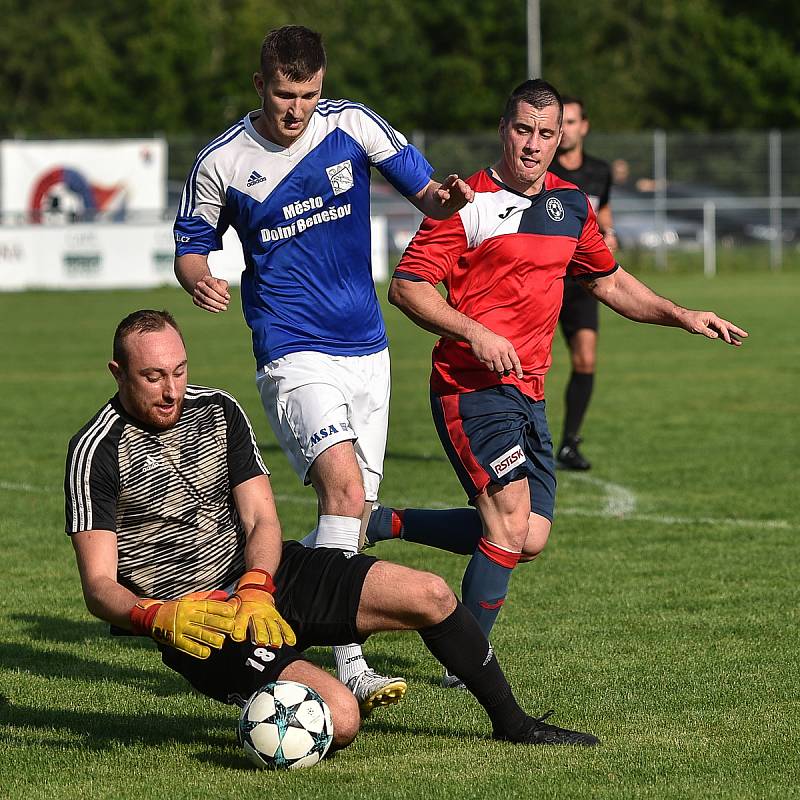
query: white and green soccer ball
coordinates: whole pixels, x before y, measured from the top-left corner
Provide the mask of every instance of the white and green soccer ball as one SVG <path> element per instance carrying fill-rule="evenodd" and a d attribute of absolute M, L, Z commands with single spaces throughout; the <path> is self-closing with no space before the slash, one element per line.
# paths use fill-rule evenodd
<path fill-rule="evenodd" d="M 323 699 L 315 690 L 305 685 L 290 681 L 277 681 L 266 685 L 255 692 L 241 711 L 238 727 L 238 737 L 250 761 L 262 769 L 294 769 L 312 766 L 324 757 L 332 742 L 333 728 L 330 711 Z"/>

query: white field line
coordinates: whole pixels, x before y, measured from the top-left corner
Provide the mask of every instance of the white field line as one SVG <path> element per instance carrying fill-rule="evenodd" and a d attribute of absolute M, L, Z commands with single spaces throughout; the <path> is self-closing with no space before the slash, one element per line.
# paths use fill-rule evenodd
<path fill-rule="evenodd" d="M 52 487 L 47 487 L 37 486 L 22 482 L 18 482 L 0 481 L 0 490 L 3 490 L 15 492 L 36 493 L 54 493 L 57 491 Z"/>
<path fill-rule="evenodd" d="M 570 473 L 570 478 L 602 488 L 605 493 L 605 504 L 602 510 L 574 507 L 557 507 L 557 514 L 598 518 L 613 518 L 667 525 L 728 526 L 749 528 L 789 530 L 799 526 L 786 520 L 757 520 L 734 518 L 693 517 L 662 514 L 634 513 L 637 500 L 634 492 L 621 485 L 580 473 Z"/>
<path fill-rule="evenodd" d="M 579 473 L 571 474 L 571 478 L 602 488 L 605 493 L 605 504 L 600 515 L 619 517 L 628 516 L 635 510 L 637 501 L 635 493 L 621 485 L 599 479 L 595 477 Z"/>
<path fill-rule="evenodd" d="M 584 508 L 570 507 L 558 507 L 556 515 L 575 516 L 598 518 L 616 519 L 622 521 L 637 521 L 665 525 L 687 525 L 713 527 L 722 526 L 772 530 L 791 530 L 800 527 L 800 523 L 792 523 L 786 520 L 762 520 L 731 518 L 697 517 L 636 513 L 622 515 Z"/>
<path fill-rule="evenodd" d="M 800 524 L 778 519 L 773 520 L 714 517 L 696 517 L 659 514 L 633 513 L 636 503 L 635 494 L 623 486 L 588 476 L 571 476 L 588 483 L 599 486 L 606 490 L 604 508 L 594 509 L 571 506 L 558 506 L 557 515 L 638 521 L 666 525 L 728 526 L 742 528 L 773 530 L 791 530 L 799 528 Z M 40 494 L 55 494 L 61 491 L 52 487 L 38 486 L 24 482 L 0 481 L 0 491 L 5 491 Z M 277 504 L 317 505 L 317 500 L 312 490 L 298 494 L 275 494 Z M 417 499 L 399 497 L 391 500 L 396 507 L 417 507 L 421 505 Z M 425 507 L 435 509 L 450 508 L 453 504 L 438 502 L 428 502 Z"/>

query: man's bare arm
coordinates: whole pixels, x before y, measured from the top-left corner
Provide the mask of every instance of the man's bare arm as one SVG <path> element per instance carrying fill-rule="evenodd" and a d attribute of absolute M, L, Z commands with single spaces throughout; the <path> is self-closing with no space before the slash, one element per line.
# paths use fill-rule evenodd
<path fill-rule="evenodd" d="M 194 304 L 207 311 L 214 313 L 218 313 L 227 309 L 230 298 L 227 281 L 216 278 L 210 272 L 207 255 L 197 254 L 186 254 L 182 256 L 176 256 L 174 263 L 174 270 L 176 277 L 183 288 L 192 296 Z"/>
<path fill-rule="evenodd" d="M 234 487 L 233 494 L 235 504 L 246 534 L 245 559 L 247 569 L 262 569 L 274 575 L 280 562 L 282 549 L 282 534 L 269 479 L 264 474 L 250 479 Z"/>
<path fill-rule="evenodd" d="M 611 275 L 599 278 L 584 280 L 584 285 L 588 291 L 619 314 L 635 321 L 681 328 L 693 334 L 700 334 L 712 339 L 721 338 L 727 343 L 739 346 L 748 335 L 746 331 L 710 311 L 699 311 L 687 309 L 655 293 L 644 284 L 620 267 Z"/>
<path fill-rule="evenodd" d="M 429 282 L 393 278 L 389 288 L 389 302 L 396 306 L 420 327 L 436 334 L 469 344 L 478 360 L 489 369 L 502 375 L 516 374 L 519 379 L 523 377 L 522 367 L 513 345 L 505 338 L 496 334 L 481 324 L 452 308 Z"/>
<path fill-rule="evenodd" d="M 246 536 L 245 553 L 246 571 L 237 583 L 235 592 L 227 602 L 235 609 L 234 629 L 230 637 L 235 641 L 244 641 L 248 634 L 254 643 L 279 647 L 285 643 L 291 645 L 296 644 L 296 637 L 291 627 L 283 618 L 275 606 L 273 577 L 278 569 L 282 552 L 282 542 L 281 531 L 268 477 L 257 476 L 234 487 L 233 494 L 237 510 L 244 527 Z"/>
<path fill-rule="evenodd" d="M 139 598 L 116 581 L 117 561 L 117 538 L 115 533 L 105 530 L 89 530 L 76 533 L 71 537 L 76 556 L 83 593 L 87 608 L 93 615 L 123 629 L 131 630 L 130 611 L 137 602 Z"/>

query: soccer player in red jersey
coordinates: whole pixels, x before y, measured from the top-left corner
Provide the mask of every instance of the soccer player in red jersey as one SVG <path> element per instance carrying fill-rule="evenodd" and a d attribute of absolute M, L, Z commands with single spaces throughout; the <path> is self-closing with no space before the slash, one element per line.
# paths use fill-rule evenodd
<path fill-rule="evenodd" d="M 589 292 L 614 310 L 632 320 L 676 327 L 738 346 L 748 333 L 710 311 L 691 311 L 657 295 L 619 266 L 604 241 L 588 197 L 575 186 L 547 172 L 561 138 L 562 102 L 555 88 L 540 79 L 518 85 L 509 98 L 499 125 L 501 156 L 491 168 L 476 173 L 467 182 L 475 191 L 475 201 L 444 222 L 426 218 L 395 269 L 388 298 L 418 325 L 441 336 L 432 353 L 431 404 L 438 435 L 474 509 L 427 510 L 375 508 L 367 533 L 369 543 L 396 536 L 472 556 L 462 581 L 462 598 L 488 636 L 506 597 L 511 573 L 518 562 L 535 559 L 547 542 L 553 517 L 556 484 L 551 439 L 544 411 L 544 380 L 551 362 L 551 345 L 562 301 L 565 275 L 580 279 Z M 441 281 L 448 292 L 445 300 L 434 287 Z M 457 679 L 445 675 L 445 685 L 455 685 Z"/>

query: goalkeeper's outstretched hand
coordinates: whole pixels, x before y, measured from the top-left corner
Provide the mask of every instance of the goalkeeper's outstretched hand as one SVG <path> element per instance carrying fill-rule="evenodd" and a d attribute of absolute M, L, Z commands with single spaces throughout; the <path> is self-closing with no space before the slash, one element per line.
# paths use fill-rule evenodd
<path fill-rule="evenodd" d="M 296 637 L 291 627 L 282 617 L 275 606 L 273 596 L 275 589 L 271 576 L 265 570 L 253 569 L 245 573 L 238 582 L 234 593 L 228 602 L 235 611 L 234 627 L 230 635 L 233 640 L 241 642 L 245 640 L 249 630 L 251 639 L 254 643 L 265 646 L 280 647 L 284 644 L 292 645 L 296 644 Z"/>
<path fill-rule="evenodd" d="M 228 603 L 217 599 L 208 599 L 209 593 L 198 593 L 174 600 L 165 601 L 149 599 L 141 599 L 130 612 L 130 618 L 134 631 L 141 635 L 148 635 L 158 642 L 169 645 L 200 659 L 206 659 L 211 655 L 211 647 L 219 649 L 223 646 L 225 635 L 233 632 L 235 612 Z"/>

